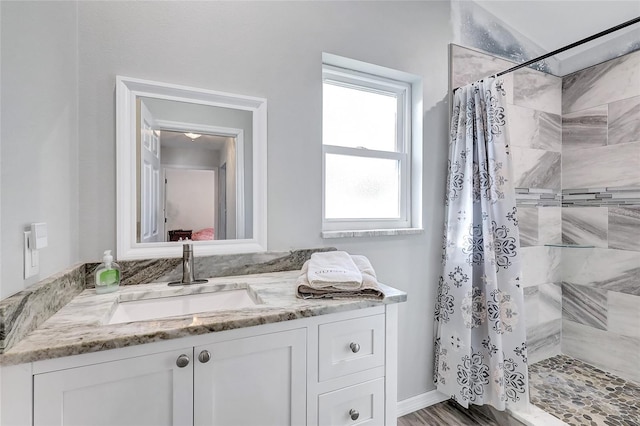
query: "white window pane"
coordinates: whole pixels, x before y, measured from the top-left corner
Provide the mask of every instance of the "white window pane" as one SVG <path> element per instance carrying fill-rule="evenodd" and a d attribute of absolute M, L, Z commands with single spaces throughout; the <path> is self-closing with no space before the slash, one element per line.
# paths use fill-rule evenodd
<path fill-rule="evenodd" d="M 399 206 L 399 161 L 395 160 L 326 154 L 325 189 L 325 213 L 327 219 L 396 219 L 400 217 Z"/>
<path fill-rule="evenodd" d="M 360 147 L 374 150 L 397 151 L 396 134 L 397 110 L 397 96 L 376 93 L 344 87 L 325 82 L 323 86 L 323 144 L 355 148 Z"/>

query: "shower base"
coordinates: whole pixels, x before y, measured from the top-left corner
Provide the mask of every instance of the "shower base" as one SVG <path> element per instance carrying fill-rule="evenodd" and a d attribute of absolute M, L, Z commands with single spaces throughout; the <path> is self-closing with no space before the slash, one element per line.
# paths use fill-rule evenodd
<path fill-rule="evenodd" d="M 530 402 L 540 408 L 572 426 L 640 426 L 640 386 L 566 355 L 558 355 L 529 366 L 529 380 Z"/>

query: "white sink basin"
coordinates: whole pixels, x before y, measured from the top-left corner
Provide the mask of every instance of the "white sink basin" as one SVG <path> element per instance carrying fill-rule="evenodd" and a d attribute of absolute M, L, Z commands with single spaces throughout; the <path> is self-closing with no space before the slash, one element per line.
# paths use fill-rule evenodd
<path fill-rule="evenodd" d="M 164 318 L 174 316 L 184 315 L 222 310 L 240 309 L 255 306 L 256 302 L 250 295 L 247 289 L 237 289 L 214 292 L 167 297 L 151 299 L 120 302 L 107 324 L 115 324 Z"/>

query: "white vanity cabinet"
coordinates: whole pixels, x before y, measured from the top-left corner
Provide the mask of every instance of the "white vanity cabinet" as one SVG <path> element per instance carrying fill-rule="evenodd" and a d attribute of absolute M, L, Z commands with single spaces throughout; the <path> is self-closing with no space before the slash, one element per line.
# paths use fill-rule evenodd
<path fill-rule="evenodd" d="M 306 382 L 304 373 L 306 365 L 306 329 L 296 329 L 288 331 L 273 333 L 196 347 L 195 352 L 197 359 L 194 365 L 194 424 L 204 426 L 214 425 L 225 426 L 274 426 L 301 425 L 305 423 L 305 400 Z"/>
<path fill-rule="evenodd" d="M 396 347 L 397 305 L 382 305 L 374 307 L 194 336 L 63 358 L 39 361 L 29 364 L 33 388 L 32 418 L 18 424 L 51 425 L 184 425 L 257 426 L 278 425 L 336 426 L 347 425 L 396 425 Z"/>
<path fill-rule="evenodd" d="M 179 357 L 192 357 L 193 348 L 181 349 L 67 369 L 34 375 L 33 384 L 33 395 L 34 399 L 33 420 L 34 425 L 85 425 L 100 426 L 123 425 L 191 425 L 193 416 L 193 369 L 188 365 L 182 368 L 175 363 Z"/>
<path fill-rule="evenodd" d="M 306 329 L 296 329 L 226 341 L 78 367 L 34 375 L 34 425 L 114 426 L 119 425 L 144 426 L 176 425 L 231 426 L 280 426 L 305 424 L 305 401 Z"/>

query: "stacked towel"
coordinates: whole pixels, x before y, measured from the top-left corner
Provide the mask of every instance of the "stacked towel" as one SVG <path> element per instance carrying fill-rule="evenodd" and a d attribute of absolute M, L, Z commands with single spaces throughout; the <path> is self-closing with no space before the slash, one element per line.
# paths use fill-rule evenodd
<path fill-rule="evenodd" d="M 357 255 L 351 256 L 344 252 L 327 252 L 323 253 L 314 253 L 309 261 L 304 263 L 296 284 L 297 290 L 297 297 L 305 299 L 336 298 L 354 298 L 375 299 L 379 300 L 384 298 L 384 294 L 378 286 L 375 271 L 366 257 Z"/>
<path fill-rule="evenodd" d="M 343 251 L 331 251 L 329 252 L 313 253 L 308 263 L 308 270 L 307 275 L 310 286 L 315 289 L 322 289 L 328 287 L 333 287 L 340 290 L 358 289 L 362 283 L 362 274 L 354 262 L 349 254 Z"/>

